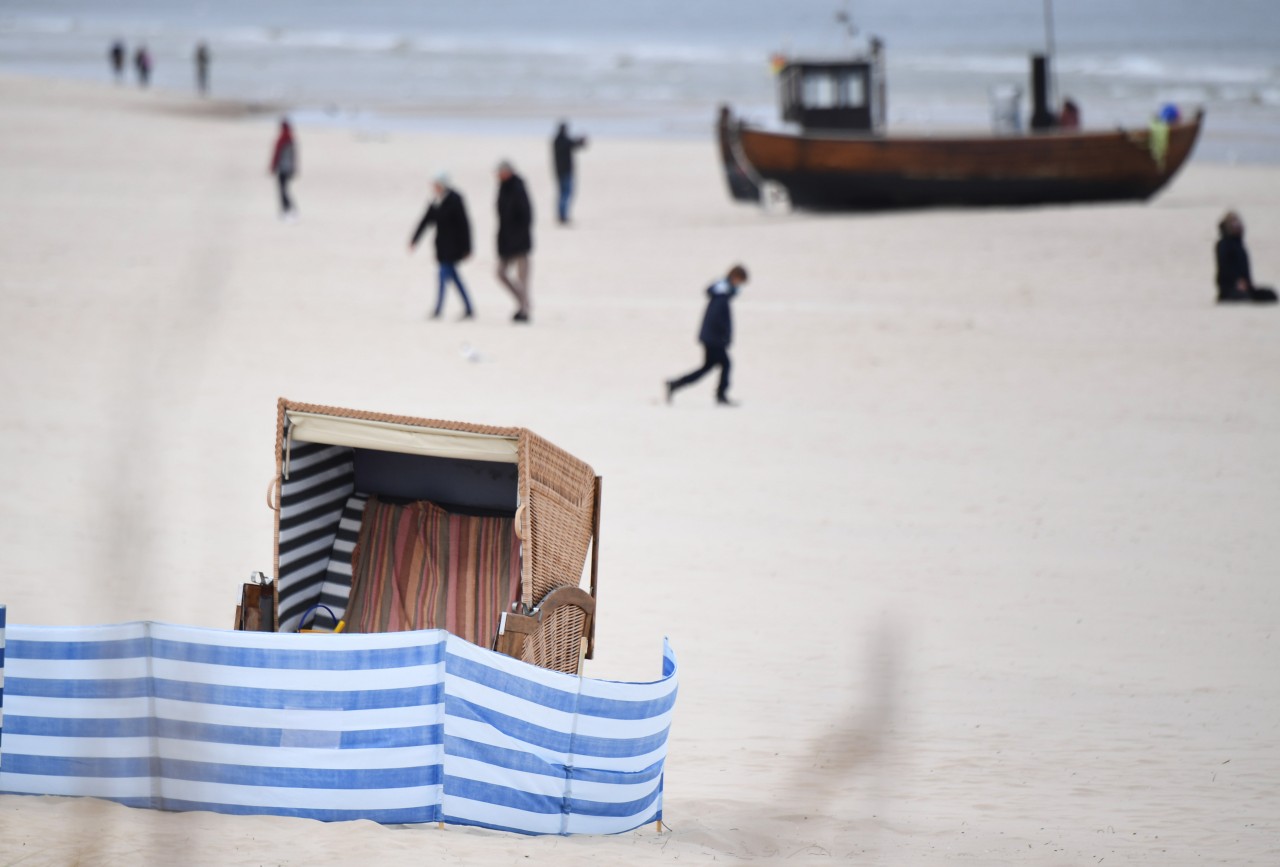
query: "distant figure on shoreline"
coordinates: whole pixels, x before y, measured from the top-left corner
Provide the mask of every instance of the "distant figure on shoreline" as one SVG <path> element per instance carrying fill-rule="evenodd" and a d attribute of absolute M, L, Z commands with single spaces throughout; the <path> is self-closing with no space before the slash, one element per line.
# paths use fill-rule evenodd
<path fill-rule="evenodd" d="M 558 188 L 558 222 L 563 225 L 568 223 L 571 202 L 574 192 L 574 151 L 586 146 L 588 140 L 585 136 L 574 138 L 569 135 L 567 122 L 561 120 L 552 147 L 554 164 Z"/>
<path fill-rule="evenodd" d="M 196 46 L 194 57 L 197 87 L 199 94 L 204 95 L 208 93 L 209 73 L 209 68 L 211 57 L 207 44 L 202 41 Z"/>
<path fill-rule="evenodd" d="M 293 202 L 289 194 L 289 184 L 298 171 L 298 158 L 297 147 L 290 123 L 287 118 L 282 118 L 269 169 L 277 177 L 282 219 L 290 220 L 296 218 Z"/>
<path fill-rule="evenodd" d="M 438 266 L 438 289 L 436 305 L 430 318 L 437 319 L 442 315 L 447 285 L 450 280 L 456 285 L 464 305 L 463 319 L 473 319 L 474 312 L 470 299 L 457 271 L 458 264 L 469 256 L 472 250 L 470 225 L 463 199 L 460 194 L 451 188 L 447 174 L 439 173 L 433 183 L 434 196 L 409 243 L 409 251 L 413 250 L 428 226 L 435 224 L 435 249 Z"/>
<path fill-rule="evenodd" d="M 516 300 L 518 305 L 512 321 L 519 323 L 529 323 L 530 312 L 529 279 L 533 215 L 532 207 L 523 179 L 515 173 L 510 161 L 502 160 L 497 169 L 499 184 L 496 206 L 498 219 L 497 250 L 499 261 L 497 277 Z M 514 280 L 509 273 L 514 266 L 515 272 Z"/>
<path fill-rule="evenodd" d="M 701 367 L 683 376 L 665 382 L 667 403 L 671 404 L 675 391 L 696 382 L 716 367 L 720 367 L 720 375 L 716 393 L 716 404 L 724 406 L 737 406 L 728 396 L 731 364 L 728 352 L 732 339 L 732 323 L 730 303 L 740 289 L 748 280 L 748 274 L 744 266 L 737 264 L 730 269 L 727 275 L 707 288 L 706 293 L 709 299 L 697 339 L 703 345 L 705 357 Z"/>
<path fill-rule="evenodd" d="M 124 72 L 126 53 L 126 46 L 122 40 L 118 39 L 111 44 L 108 54 L 111 67 L 116 83 L 119 84 L 122 80 Z"/>
<path fill-rule="evenodd" d="M 1236 211 L 1228 211 L 1219 222 L 1219 239 L 1215 246 L 1216 270 L 1216 279 L 1219 303 L 1249 302 L 1262 303 L 1276 303 L 1278 294 L 1271 288 L 1255 286 L 1251 274 L 1249 257 L 1243 243 L 1244 227 L 1242 220 Z"/>
<path fill-rule="evenodd" d="M 148 87 L 152 66 L 152 61 L 148 50 L 145 44 L 139 46 L 136 50 L 133 58 L 135 69 L 138 77 L 139 85 L 144 88 Z"/>
<path fill-rule="evenodd" d="M 1058 123 L 1059 129 L 1076 130 L 1080 128 L 1081 124 L 1081 117 L 1079 107 L 1075 101 L 1070 97 L 1065 97 L 1060 113 Z"/>

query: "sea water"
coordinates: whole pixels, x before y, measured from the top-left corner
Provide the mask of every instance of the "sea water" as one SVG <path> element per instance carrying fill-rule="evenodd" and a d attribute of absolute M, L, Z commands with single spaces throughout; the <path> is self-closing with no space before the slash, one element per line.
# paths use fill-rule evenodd
<path fill-rule="evenodd" d="M 548 133 L 558 118 L 567 117 L 598 135 L 708 136 L 717 106 L 724 102 L 761 124 L 777 120 L 771 54 L 846 57 L 875 34 L 886 42 L 889 129 L 918 131 L 990 128 L 993 91 L 1019 87 L 1024 119 L 1029 116 L 1029 56 L 1052 49 L 1055 95 L 1081 104 L 1085 128 L 1142 127 L 1162 104 L 1173 102 L 1185 112 L 1206 108 L 1206 128 L 1194 158 L 1213 161 L 1280 162 L 1280 0 L 863 0 L 849 4 L 824 0 L 467 0 L 345 0 L 0 0 L 0 71 L 110 81 L 106 48 L 117 37 L 132 49 L 145 42 L 154 60 L 152 86 L 169 90 L 194 90 L 194 46 L 206 41 L 212 52 L 212 95 L 293 113 L 302 122 Z"/>

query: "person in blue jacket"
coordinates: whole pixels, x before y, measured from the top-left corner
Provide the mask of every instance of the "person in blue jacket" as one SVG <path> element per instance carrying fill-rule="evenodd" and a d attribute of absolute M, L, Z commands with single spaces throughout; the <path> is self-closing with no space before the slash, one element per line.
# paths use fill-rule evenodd
<path fill-rule="evenodd" d="M 666 400 L 671 404 L 674 393 L 679 389 L 696 382 L 716 367 L 721 368 L 716 394 L 716 403 L 723 406 L 737 405 L 728 398 L 731 365 L 728 349 L 732 341 L 732 320 L 730 302 L 749 278 L 745 267 L 739 264 L 733 266 L 725 277 L 712 284 L 706 291 L 709 299 L 697 339 L 704 347 L 704 362 L 701 367 L 683 376 L 666 381 Z"/>

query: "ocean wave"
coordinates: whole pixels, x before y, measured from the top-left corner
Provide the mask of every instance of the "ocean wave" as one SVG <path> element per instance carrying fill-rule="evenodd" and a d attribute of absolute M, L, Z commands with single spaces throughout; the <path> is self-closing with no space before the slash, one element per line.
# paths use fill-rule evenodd
<path fill-rule="evenodd" d="M 23 34 L 40 35 L 54 35 L 75 33 L 79 28 L 79 20 L 73 17 L 55 17 L 51 16 L 23 17 L 0 15 L 0 33 L 19 35 Z"/>
<path fill-rule="evenodd" d="M 1146 55 L 1122 55 L 1113 57 L 1066 56 L 1056 61 L 1059 73 L 1118 79 L 1130 79 L 1152 81 L 1195 82 L 1213 84 L 1260 84 L 1274 79 L 1275 70 L 1263 64 L 1252 65 L 1226 64 L 1218 62 L 1180 61 L 1154 58 Z"/>
<path fill-rule="evenodd" d="M 118 34 L 141 34 L 158 43 L 188 43 L 199 39 L 221 49 L 328 51 L 339 53 L 392 54 L 417 53 L 478 58 L 518 55 L 534 58 L 576 60 L 590 66 L 661 64 L 709 65 L 764 64 L 767 58 L 760 52 L 738 47 L 675 41 L 627 39 L 618 37 L 594 38 L 586 34 L 570 36 L 544 34 L 535 36 L 489 32 L 475 35 L 455 32 L 423 32 L 350 28 L 314 29 L 265 25 L 217 25 L 198 28 L 193 22 L 165 24 L 159 20 L 130 20 L 87 17 L 1 16 L 0 31 L 11 36 L 52 36 L 76 33 L 108 39 Z"/>
<path fill-rule="evenodd" d="M 1053 58 L 1053 66 L 1059 76 L 1073 76 L 1150 83 L 1168 82 L 1229 85 L 1263 84 L 1277 81 L 1280 71 L 1262 59 L 1255 63 L 1227 63 L 1194 59 L 1161 58 L 1146 54 L 1112 55 L 1077 54 L 1063 51 Z M 937 53 L 928 55 L 890 56 L 890 67 L 914 72 L 1025 76 L 1029 68 L 1029 55 L 988 53 L 958 54 Z"/>

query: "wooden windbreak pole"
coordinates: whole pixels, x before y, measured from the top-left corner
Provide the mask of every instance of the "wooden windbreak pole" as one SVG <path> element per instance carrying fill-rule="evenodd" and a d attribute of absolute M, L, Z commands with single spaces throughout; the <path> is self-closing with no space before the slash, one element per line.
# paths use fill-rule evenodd
<path fill-rule="evenodd" d="M 597 475 L 594 480 L 592 519 L 591 566 L 590 571 L 590 595 L 594 601 L 597 597 L 598 567 L 600 536 L 600 515 L 602 496 L 602 477 Z M 594 653 L 595 635 L 597 616 L 593 615 L 589 632 L 587 647 L 585 655 L 586 659 L 594 659 Z"/>

